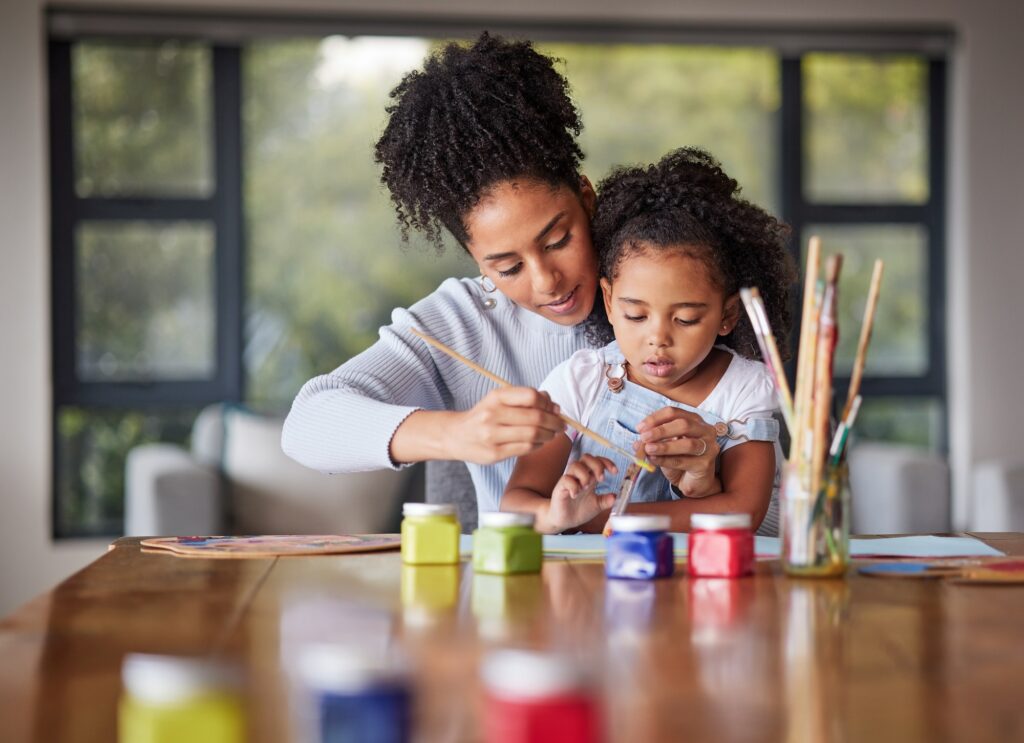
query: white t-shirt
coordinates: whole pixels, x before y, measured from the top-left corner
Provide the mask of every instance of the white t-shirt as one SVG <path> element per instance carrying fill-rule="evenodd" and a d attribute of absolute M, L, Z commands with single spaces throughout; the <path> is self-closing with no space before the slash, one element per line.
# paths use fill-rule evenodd
<path fill-rule="evenodd" d="M 719 382 L 705 400 L 696 407 L 726 421 L 771 418 L 777 406 L 773 382 L 770 374 L 763 363 L 740 356 L 726 346 L 715 346 L 733 355 L 731 361 Z M 595 408 L 607 386 L 605 357 L 608 351 L 620 354 L 615 343 L 605 349 L 586 349 L 575 352 L 570 358 L 553 369 L 541 386 L 561 408 L 563 413 L 586 426 L 590 421 Z M 722 451 L 745 442 L 731 439 L 721 445 Z M 574 441 L 579 434 L 568 426 L 565 433 Z"/>

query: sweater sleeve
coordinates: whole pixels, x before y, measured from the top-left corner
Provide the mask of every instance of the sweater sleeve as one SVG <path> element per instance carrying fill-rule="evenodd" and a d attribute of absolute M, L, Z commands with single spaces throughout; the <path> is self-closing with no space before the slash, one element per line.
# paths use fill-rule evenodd
<path fill-rule="evenodd" d="M 427 345 L 408 331 L 412 326 L 463 352 L 479 343 L 481 332 L 476 313 L 468 311 L 470 299 L 457 280 L 449 279 L 435 292 L 408 309 L 397 309 L 392 314 L 392 324 L 381 328 L 377 342 L 333 371 L 310 380 L 300 390 L 284 423 L 281 446 L 287 455 L 304 465 L 328 473 L 334 473 L 386 468 L 399 469 L 389 456 L 390 442 L 399 425 L 412 413 L 420 409 L 451 409 L 451 395 Z"/>

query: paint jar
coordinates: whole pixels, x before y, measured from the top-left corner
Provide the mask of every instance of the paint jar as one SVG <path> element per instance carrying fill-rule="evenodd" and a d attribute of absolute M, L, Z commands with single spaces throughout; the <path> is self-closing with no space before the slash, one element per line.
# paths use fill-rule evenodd
<path fill-rule="evenodd" d="M 239 693 L 241 678 L 234 667 L 202 659 L 142 654 L 130 654 L 123 660 L 122 675 L 125 691 L 120 703 L 118 716 L 119 740 L 135 743 L 177 743 L 182 740 L 194 743 L 241 743 L 245 738 L 245 724 L 242 703 Z"/>
<path fill-rule="evenodd" d="M 498 574 L 536 573 L 540 571 L 543 558 L 542 537 L 534 528 L 534 514 L 499 512 L 486 512 L 479 515 L 480 527 L 473 534 L 473 566 L 475 572 Z"/>
<path fill-rule="evenodd" d="M 688 572 L 692 577 L 734 578 L 752 574 L 754 565 L 754 538 L 750 515 L 745 513 L 728 513 L 724 514 L 695 514 L 690 517 L 691 528 L 688 547 Z"/>
<path fill-rule="evenodd" d="M 781 559 L 784 570 L 789 574 L 804 577 L 830 577 L 844 575 L 849 561 L 849 534 L 850 500 L 849 475 L 847 465 L 827 463 L 819 476 L 815 477 L 813 472 L 802 472 L 794 465 L 787 463 L 783 470 L 780 497 L 782 549 Z"/>
<path fill-rule="evenodd" d="M 522 650 L 502 650 L 484 659 L 482 671 L 485 693 L 484 722 L 484 740 L 488 743 L 595 743 L 601 739 L 601 717 L 595 692 L 585 680 L 583 669 L 569 657 Z"/>
<path fill-rule="evenodd" d="M 350 646 L 325 644 L 306 646 L 298 660 L 297 668 L 300 680 L 307 694 L 306 705 L 300 715 L 305 724 L 300 728 L 300 739 L 328 743 L 405 743 L 411 739 L 411 723 L 412 696 L 404 669 L 385 657 Z"/>
<path fill-rule="evenodd" d="M 404 503 L 403 508 L 403 520 L 401 526 L 401 549 L 402 561 L 407 564 L 421 565 L 426 564 L 459 564 L 460 526 L 456 516 L 455 504 Z"/>
<path fill-rule="evenodd" d="M 611 578 L 649 579 L 671 576 L 674 569 L 673 538 L 669 533 L 670 517 L 663 515 L 621 515 L 612 517 L 611 522 L 612 533 L 607 540 L 606 551 L 606 575 Z"/>

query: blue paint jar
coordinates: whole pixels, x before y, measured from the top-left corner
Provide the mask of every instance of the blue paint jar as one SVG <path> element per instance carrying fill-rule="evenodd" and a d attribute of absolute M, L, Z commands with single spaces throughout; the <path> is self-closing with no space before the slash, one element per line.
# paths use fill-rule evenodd
<path fill-rule="evenodd" d="M 643 580 L 671 576 L 674 569 L 673 540 L 669 533 L 670 517 L 663 515 L 619 515 L 611 518 L 612 535 L 607 539 L 606 560 L 606 575 L 611 578 L 639 579 Z"/>
<path fill-rule="evenodd" d="M 411 691 L 403 672 L 384 659 L 361 653 L 353 649 L 328 645 L 307 647 L 299 662 L 301 679 L 310 697 L 309 721 L 305 727 L 305 738 L 322 743 L 364 743 L 371 740 L 380 743 L 408 743 L 411 739 Z"/>

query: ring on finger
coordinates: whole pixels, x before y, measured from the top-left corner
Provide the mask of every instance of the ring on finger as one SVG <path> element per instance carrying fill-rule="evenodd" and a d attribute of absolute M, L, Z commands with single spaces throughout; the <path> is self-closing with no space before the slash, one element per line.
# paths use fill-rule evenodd
<path fill-rule="evenodd" d="M 708 442 L 702 438 L 698 441 L 700 441 L 702 445 L 702 449 L 698 452 L 695 453 L 695 456 L 703 456 L 707 452 L 708 448 Z"/>

